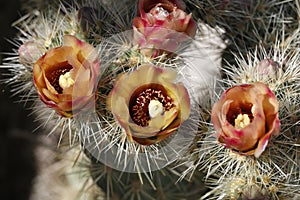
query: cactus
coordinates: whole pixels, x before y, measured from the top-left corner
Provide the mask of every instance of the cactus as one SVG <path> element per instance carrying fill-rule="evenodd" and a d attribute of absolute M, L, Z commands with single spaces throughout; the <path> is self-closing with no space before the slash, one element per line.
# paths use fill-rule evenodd
<path fill-rule="evenodd" d="M 37 178 L 32 199 L 45 199 L 40 192 L 42 182 L 49 182 L 55 186 L 48 194 L 60 199 L 68 199 L 66 192 L 71 195 L 70 199 L 216 199 L 296 199 L 300 197 L 298 189 L 300 185 L 299 130 L 300 115 L 299 111 L 300 81 L 299 22 L 300 6 L 298 1 L 220 1 L 172 0 L 151 2 L 147 0 L 114 2 L 102 0 L 52 3 L 45 1 L 32 0 L 27 5 L 24 1 L 23 9 L 26 14 L 13 24 L 19 32 L 14 40 L 15 49 L 4 61 L 1 67 L 6 69 L 9 76 L 2 82 L 12 85 L 12 94 L 20 96 L 23 100 L 33 102 L 31 109 L 40 124 L 36 131 L 47 132 L 51 137 L 50 146 L 58 145 L 59 149 L 52 154 L 53 160 Z M 262 145 L 260 138 L 250 149 L 237 144 L 247 141 L 242 141 L 248 127 L 262 114 L 263 128 L 255 127 L 253 135 L 265 138 Z M 248 87 L 259 87 L 244 99 L 233 95 L 226 99 L 233 87 L 246 91 Z M 241 106 L 239 113 L 228 105 L 235 101 L 237 106 L 251 102 L 251 109 Z M 49 174 L 62 173 L 65 180 L 57 182 Z M 234 140 L 229 140 L 228 132 L 234 132 Z M 222 105 L 215 105 L 224 100 Z"/>

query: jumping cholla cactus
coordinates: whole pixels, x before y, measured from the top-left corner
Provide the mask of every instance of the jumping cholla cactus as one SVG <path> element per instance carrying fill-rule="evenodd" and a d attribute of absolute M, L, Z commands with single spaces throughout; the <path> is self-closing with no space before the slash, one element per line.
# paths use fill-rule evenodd
<path fill-rule="evenodd" d="M 64 199 L 109 199 L 300 199 L 300 166 L 299 150 L 300 142 L 299 115 L 300 79 L 299 24 L 300 6 L 298 1 L 235 1 L 155 0 L 122 1 L 117 3 L 96 0 L 48 4 L 38 1 L 29 1 L 36 6 L 30 7 L 24 3 L 26 14 L 13 24 L 20 30 L 15 40 L 16 48 L 1 66 L 7 68 L 11 76 L 3 82 L 14 86 L 12 92 L 21 96 L 27 101 L 34 101 L 32 109 L 44 129 L 49 131 L 62 150 L 71 149 L 57 153 L 59 162 L 53 162 L 38 178 L 33 199 L 46 199 L 38 189 L 43 181 L 48 182 L 55 170 L 65 174 L 68 188 L 54 182 L 59 187 L 49 187 L 59 191 L 47 191 L 48 196 Z M 56 167 L 68 164 L 70 168 Z"/>

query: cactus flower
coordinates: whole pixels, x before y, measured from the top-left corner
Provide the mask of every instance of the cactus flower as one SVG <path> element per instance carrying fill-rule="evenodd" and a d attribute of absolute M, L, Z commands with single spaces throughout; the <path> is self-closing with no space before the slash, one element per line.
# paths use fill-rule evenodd
<path fill-rule="evenodd" d="M 63 37 L 64 45 L 60 47 L 54 48 L 48 51 L 35 63 L 33 68 L 34 82 L 37 91 L 40 98 L 47 106 L 52 108 L 60 115 L 64 117 L 71 117 L 77 114 L 81 111 L 89 108 L 93 105 L 95 98 L 95 92 L 97 84 L 97 78 L 100 66 L 97 53 L 94 47 L 86 43 L 81 41 L 75 37 L 70 35 L 67 35 Z"/>
<path fill-rule="evenodd" d="M 265 149 L 272 135 L 278 135 L 280 130 L 280 122 L 278 118 L 278 102 L 276 97 L 268 87 L 268 86 L 260 82 L 256 82 L 252 84 L 246 84 L 235 86 L 229 89 L 223 94 L 218 102 L 213 105 L 211 119 L 217 133 L 218 141 L 227 147 L 243 155 L 254 155 L 255 157 L 259 157 Z"/>
<path fill-rule="evenodd" d="M 189 37 L 194 37 L 196 33 L 196 22 L 192 19 L 192 15 L 185 12 L 185 7 L 184 3 L 180 0 L 139 0 L 138 9 L 138 17 L 133 18 L 133 43 L 139 47 L 144 55 L 151 57 L 155 57 L 159 55 L 163 52 L 174 52 L 177 48 L 180 43 L 185 40 Z"/>
<path fill-rule="evenodd" d="M 188 93 L 185 87 L 180 83 L 174 83 L 177 75 L 175 71 L 168 69 L 163 69 L 150 64 L 146 64 L 141 66 L 136 70 L 130 73 L 122 74 L 117 80 L 109 96 L 107 103 L 109 109 L 126 133 L 130 142 L 136 141 L 138 143 L 144 145 L 149 145 L 157 143 L 161 141 L 176 131 L 182 122 L 188 118 L 190 114 L 190 101 Z"/>

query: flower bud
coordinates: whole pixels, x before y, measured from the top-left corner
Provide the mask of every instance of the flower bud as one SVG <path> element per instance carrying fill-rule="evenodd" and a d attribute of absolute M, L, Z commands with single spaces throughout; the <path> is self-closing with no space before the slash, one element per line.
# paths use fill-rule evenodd
<path fill-rule="evenodd" d="M 33 41 L 28 41 L 20 46 L 18 50 L 19 58 L 20 63 L 25 64 L 29 63 L 33 63 L 37 60 L 38 60 L 41 55 L 41 48 L 39 44 L 37 42 Z"/>
<path fill-rule="evenodd" d="M 257 66 L 257 71 L 259 78 L 263 80 L 268 79 L 274 79 L 278 78 L 278 76 L 280 72 L 281 69 L 279 63 L 270 59 L 265 59 L 261 61 L 260 61 Z"/>

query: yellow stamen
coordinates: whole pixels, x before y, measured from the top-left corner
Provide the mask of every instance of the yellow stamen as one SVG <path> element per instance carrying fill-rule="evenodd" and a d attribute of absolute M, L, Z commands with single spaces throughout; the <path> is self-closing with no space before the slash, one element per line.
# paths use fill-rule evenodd
<path fill-rule="evenodd" d="M 157 115 L 162 114 L 162 113 L 164 109 L 164 108 L 161 102 L 157 100 L 151 100 L 148 107 L 150 117 L 153 118 L 155 118 Z"/>
<path fill-rule="evenodd" d="M 250 124 L 250 119 L 248 115 L 246 114 L 239 114 L 235 120 L 235 128 L 240 129 L 244 128 Z"/>
<path fill-rule="evenodd" d="M 70 72 L 68 72 L 64 74 L 59 77 L 59 84 L 62 89 L 64 89 L 68 88 L 74 84 L 74 81 L 71 76 Z"/>

